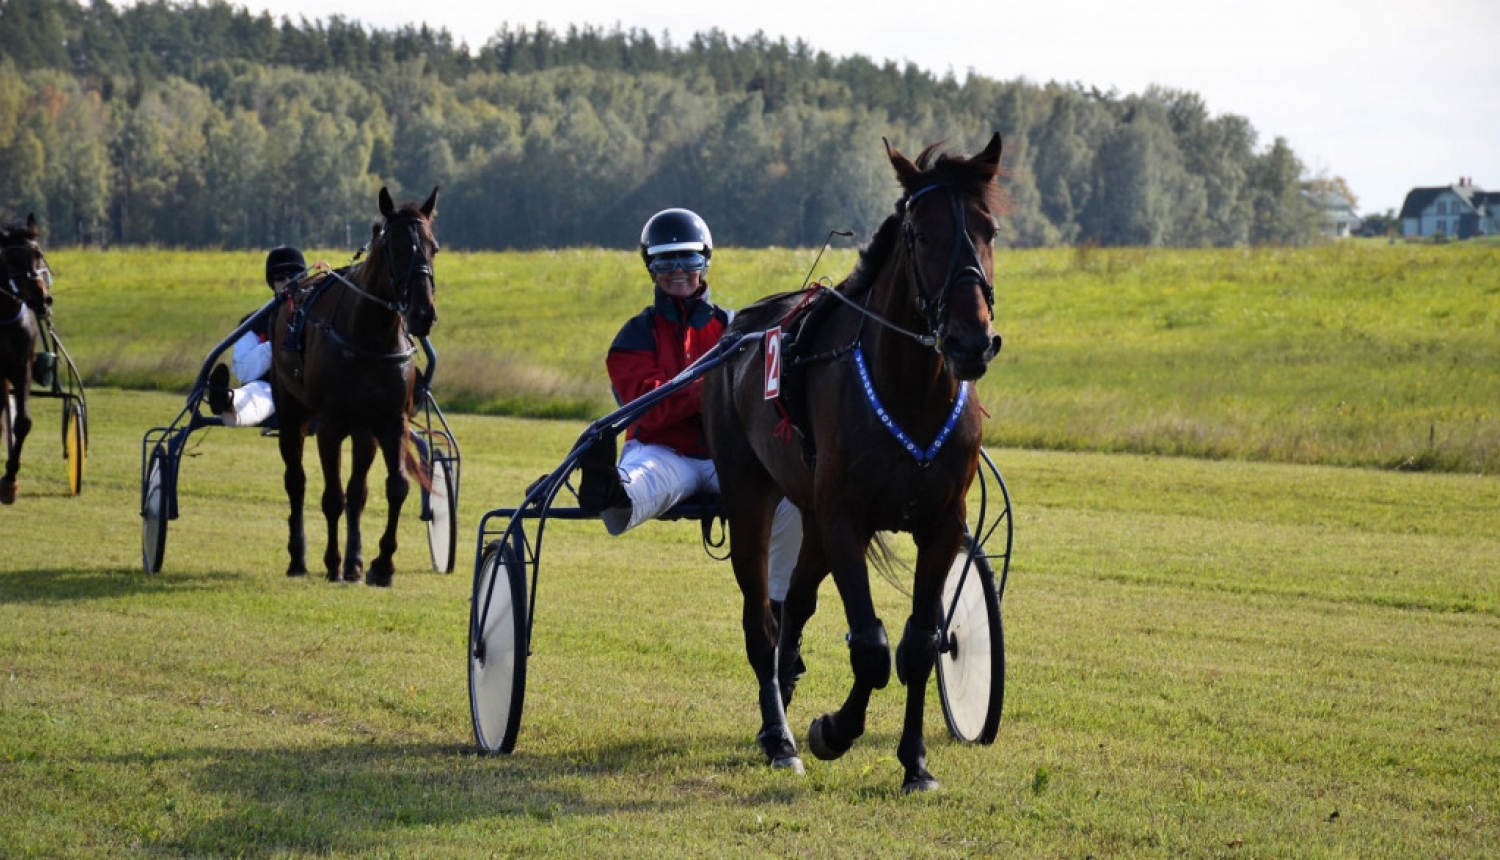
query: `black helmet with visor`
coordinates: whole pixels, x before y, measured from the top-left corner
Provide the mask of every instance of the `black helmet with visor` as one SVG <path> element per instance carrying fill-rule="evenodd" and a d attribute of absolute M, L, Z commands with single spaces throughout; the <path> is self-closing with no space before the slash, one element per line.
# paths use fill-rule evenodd
<path fill-rule="evenodd" d="M 711 233 L 702 218 L 690 210 L 679 208 L 670 208 L 657 213 L 648 219 L 641 233 L 640 250 L 643 260 L 652 274 L 663 274 L 679 269 L 690 271 L 703 271 L 708 267 L 713 249 Z"/>
<path fill-rule="evenodd" d="M 289 246 L 278 246 L 269 252 L 266 262 L 266 277 L 267 285 L 274 287 L 276 280 L 294 278 L 300 275 L 306 270 L 307 266 L 302 252 L 296 248 Z"/>

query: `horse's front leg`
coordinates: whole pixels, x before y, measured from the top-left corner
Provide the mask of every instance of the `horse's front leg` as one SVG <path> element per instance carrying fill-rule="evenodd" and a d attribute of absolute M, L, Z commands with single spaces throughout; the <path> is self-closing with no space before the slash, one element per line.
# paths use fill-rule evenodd
<path fill-rule="evenodd" d="M 23 375 L 20 382 L 11 381 L 11 392 L 14 396 L 14 410 L 10 417 L 12 437 L 10 447 L 7 453 L 4 474 L 0 478 L 0 504 L 9 505 L 15 503 L 18 493 L 18 474 L 23 446 L 32 426 L 32 420 L 29 414 L 29 380 Z M 6 394 L 0 390 L 0 398 Z"/>
<path fill-rule="evenodd" d="M 898 758 L 905 770 L 902 790 L 907 792 L 935 790 L 941 786 L 927 768 L 924 726 L 926 688 L 937 658 L 940 644 L 939 596 L 955 552 L 958 538 L 955 534 L 951 540 L 937 540 L 920 546 L 916 565 L 911 617 L 907 621 L 897 653 L 898 675 L 907 688 L 903 725 L 898 748 Z"/>
<path fill-rule="evenodd" d="M 330 422 L 320 420 L 317 436 L 317 443 L 324 484 L 321 505 L 327 528 L 327 538 L 324 557 L 327 580 L 335 582 L 339 581 L 341 556 L 338 543 L 338 523 L 344 512 L 345 501 L 341 483 L 341 451 L 344 434 L 332 427 Z M 350 581 L 358 581 L 360 573 L 356 572 Z M 350 579 L 346 570 L 345 578 Z"/>
<path fill-rule="evenodd" d="M 865 731 L 866 715 L 872 692 L 888 685 L 892 665 L 888 638 L 883 624 L 875 613 L 864 555 L 868 540 L 856 541 L 846 535 L 839 540 L 837 551 L 830 551 L 829 556 L 835 559 L 833 573 L 835 582 L 845 606 L 846 620 L 849 626 L 848 642 L 853 681 L 849 694 L 839 710 L 816 718 L 809 727 L 809 746 L 820 759 L 831 760 L 841 757 Z"/>
<path fill-rule="evenodd" d="M 388 508 L 386 525 L 379 542 L 380 551 L 370 568 L 366 583 L 373 586 L 390 587 L 394 572 L 394 556 L 397 550 L 397 534 L 400 512 L 410 491 L 410 482 L 405 469 L 407 431 L 404 421 L 399 426 L 380 435 L 379 440 L 388 476 L 385 485 Z"/>
<path fill-rule="evenodd" d="M 346 582 L 358 582 L 364 573 L 361 519 L 368 497 L 368 475 L 377 450 L 375 437 L 367 432 L 354 432 L 351 437 L 351 472 L 345 492 L 346 524 L 345 555 L 343 565 L 343 577 Z"/>
<path fill-rule="evenodd" d="M 306 576 L 306 542 L 303 513 L 305 490 L 305 473 L 302 460 L 305 425 L 305 420 L 290 409 L 283 407 L 278 411 L 281 417 L 278 438 L 278 446 L 284 465 L 284 485 L 290 508 L 288 519 L 289 535 L 287 547 L 290 559 L 287 571 L 288 576 Z"/>

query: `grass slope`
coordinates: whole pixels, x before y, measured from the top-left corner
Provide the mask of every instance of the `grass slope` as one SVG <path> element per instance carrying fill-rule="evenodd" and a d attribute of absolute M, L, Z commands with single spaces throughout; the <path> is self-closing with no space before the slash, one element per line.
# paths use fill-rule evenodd
<path fill-rule="evenodd" d="M 1007 344 L 979 391 L 991 415 L 986 438 L 993 445 L 1494 474 L 1500 465 L 1500 245 L 1345 243 L 1314 249 L 1153 250 L 1094 249 L 1005 252 L 996 255 L 997 324 Z M 450 410 L 538 417 L 594 418 L 613 407 L 603 369 L 603 355 L 621 322 L 650 301 L 637 256 L 623 251 L 565 250 L 521 253 L 444 253 L 439 257 L 438 394 Z M 185 390 L 211 347 L 262 298 L 260 253 L 57 250 L 57 320 L 89 384 Z M 813 263 L 812 251 L 724 249 L 715 257 L 714 297 L 730 308 L 800 285 Z M 830 251 L 816 271 L 837 279 L 853 268 L 853 250 Z M 344 256 L 324 251 L 323 258 L 341 264 Z"/>
<path fill-rule="evenodd" d="M 180 407 L 180 396 L 99 389 L 90 393 L 93 444 L 84 495 L 68 498 L 47 407 L 24 470 L 21 501 L 0 515 L 0 857 L 294 856 L 658 856 L 1487 857 L 1500 842 L 1500 582 L 1500 483 L 1490 478 L 1134 456 L 993 450 L 1015 497 L 1016 559 L 1004 605 L 1009 663 L 1005 722 L 993 747 L 964 747 L 947 740 L 934 692 L 927 707 L 930 762 L 945 788 L 933 796 L 901 797 L 895 750 L 902 694 L 896 686 L 875 696 L 868 735 L 839 763 L 810 762 L 804 779 L 764 768 L 751 741 L 758 721 L 728 566 L 704 558 L 693 527 L 658 523 L 612 540 L 593 522 L 550 526 L 526 711 L 515 756 L 473 756 L 464 660 L 471 551 L 452 577 L 429 572 L 419 522 L 406 515 L 394 588 L 382 590 L 284 578 L 284 511 L 274 445 L 249 430 L 201 434 L 183 471 L 184 517 L 172 524 L 163 574 L 139 572 L 139 434 Z M 517 503 L 528 480 L 560 461 L 582 424 L 456 415 L 464 456 L 460 535 L 467 542 L 485 509 Z M 799 739 L 810 717 L 840 702 L 849 680 L 839 600 L 829 588 L 805 638 L 810 672 L 791 708 Z M 901 595 L 877 578 L 875 599 L 893 632 L 905 617 Z"/>

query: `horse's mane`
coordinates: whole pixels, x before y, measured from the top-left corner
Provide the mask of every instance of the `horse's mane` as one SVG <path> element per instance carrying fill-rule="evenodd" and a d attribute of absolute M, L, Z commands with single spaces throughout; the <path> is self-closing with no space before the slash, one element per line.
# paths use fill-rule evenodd
<path fill-rule="evenodd" d="M 943 142 L 937 142 L 926 147 L 915 160 L 916 166 L 923 171 L 914 186 L 903 189 L 903 197 L 930 185 L 941 184 L 956 186 L 964 193 L 979 197 L 984 207 L 996 217 L 1008 212 L 1008 200 L 1001 186 L 971 164 L 969 158 L 943 151 Z M 847 294 L 858 295 L 870 286 L 895 249 L 902 217 L 899 209 L 882 222 L 866 247 L 862 248 L 856 267 L 839 288 Z"/>
<path fill-rule="evenodd" d="M 879 226 L 868 244 L 860 250 L 859 258 L 853 271 L 838 288 L 843 292 L 852 296 L 861 294 L 872 285 L 885 263 L 894 252 L 901 222 L 901 214 L 892 212 Z"/>
<path fill-rule="evenodd" d="M 958 186 L 965 192 L 979 197 L 987 210 L 997 217 L 1009 212 L 1009 199 L 998 181 L 991 181 L 971 165 L 969 158 L 944 151 L 941 141 L 925 148 L 915 161 L 916 166 L 923 171 L 920 183 L 924 185 L 947 183 Z M 1009 174 L 1002 168 L 996 175 L 996 179 L 1003 179 Z M 908 194 L 919 189 L 906 188 Z"/>

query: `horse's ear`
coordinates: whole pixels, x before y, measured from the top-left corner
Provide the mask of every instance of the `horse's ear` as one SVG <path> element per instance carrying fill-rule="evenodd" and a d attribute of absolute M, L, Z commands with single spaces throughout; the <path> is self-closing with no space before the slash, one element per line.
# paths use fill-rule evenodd
<path fill-rule="evenodd" d="M 984 168 L 991 178 L 998 174 L 1002 149 L 1002 139 L 999 133 L 995 132 L 986 148 L 971 159 L 971 163 Z"/>
<path fill-rule="evenodd" d="M 910 191 L 917 181 L 920 171 L 912 161 L 891 145 L 888 139 L 882 138 L 886 148 L 888 157 L 897 174 L 898 180 L 906 191 Z"/>
<path fill-rule="evenodd" d="M 392 218 L 395 212 L 395 205 L 386 187 L 382 186 L 379 193 L 379 204 L 381 213 L 384 218 L 388 219 Z"/>
<path fill-rule="evenodd" d="M 430 220 L 434 214 L 438 196 L 439 186 L 435 186 L 429 198 L 422 204 L 421 209 L 422 215 Z"/>

